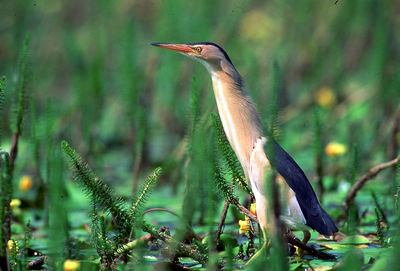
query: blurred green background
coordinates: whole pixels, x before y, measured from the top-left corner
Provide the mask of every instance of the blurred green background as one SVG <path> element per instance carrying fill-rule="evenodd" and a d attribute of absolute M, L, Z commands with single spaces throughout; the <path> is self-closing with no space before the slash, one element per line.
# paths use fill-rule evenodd
<path fill-rule="evenodd" d="M 18 63 L 25 34 L 30 31 L 31 39 L 27 67 L 26 106 L 20 150 L 17 160 L 16 176 L 31 174 L 37 186 L 32 142 L 39 142 L 39 156 L 45 156 L 45 143 L 49 134 L 57 149 L 62 138 L 67 140 L 120 195 L 130 196 L 133 178 L 140 183 L 146 174 L 160 164 L 165 171 L 157 189 L 163 190 L 173 186 L 182 191 L 185 172 L 185 138 L 190 129 L 192 118 L 191 92 L 194 79 L 199 90 L 200 118 L 207 119 L 216 109 L 210 77 L 202 66 L 180 55 L 150 46 L 151 42 L 183 43 L 209 41 L 217 43 L 224 48 L 243 77 L 263 119 L 268 120 L 271 92 L 271 66 L 278 63 L 281 79 L 278 96 L 278 140 L 301 166 L 314 184 L 316 179 L 314 155 L 315 151 L 315 111 L 318 111 L 321 124 L 321 149 L 334 140 L 346 146 L 347 152 L 339 157 L 324 156 L 325 179 L 328 190 L 347 189 L 352 182 L 372 166 L 395 157 L 396 153 L 390 143 L 393 119 L 400 102 L 400 2 L 395 0 L 311 1 L 259 1 L 255 0 L 191 1 L 176 0 L 62 1 L 41 1 L 1 0 L 0 5 L 0 74 L 7 77 L 5 106 L 1 118 L 1 147 L 6 150 L 10 149 L 12 135 L 10 121 L 17 95 Z M 381 196 L 394 194 L 391 178 L 384 174 Z M 344 196 L 343 192 L 340 197 L 328 198 L 339 213 Z M 35 198 L 35 191 L 28 195 L 18 192 L 21 198 Z M 33 120 L 37 127 L 32 131 Z"/>
<path fill-rule="evenodd" d="M 142 162 L 143 166 L 162 163 L 182 139 L 187 127 L 191 79 L 196 76 L 201 93 L 201 113 L 215 108 L 210 80 L 202 66 L 170 52 L 165 52 L 149 46 L 150 42 L 180 42 L 213 41 L 224 47 L 244 79 L 260 113 L 265 117 L 268 102 L 269 72 L 272 62 L 276 61 L 285 77 L 279 98 L 280 120 L 283 131 L 282 143 L 298 159 L 302 160 L 307 173 L 312 169 L 306 158 L 312 143 L 310 122 L 312 105 L 316 92 L 323 87 L 331 87 L 337 102 L 328 110 L 323 122 L 326 139 L 353 143 L 358 141 L 360 157 L 369 161 L 383 159 L 391 120 L 400 100 L 399 87 L 399 23 L 399 3 L 395 1 L 314 1 L 216 1 L 56 1 L 2 1 L 0 37 L 0 73 L 8 78 L 7 95 L 11 96 L 16 78 L 16 65 L 25 34 L 30 30 L 32 37 L 28 63 L 28 95 L 33 96 L 39 116 L 44 112 L 47 103 L 56 116 L 52 128 L 55 137 L 67 139 L 92 156 L 119 148 L 129 150 L 136 140 L 141 126 L 146 126 Z M 126 155 L 118 160 L 129 167 L 133 158 Z M 2 130 L 8 135 L 7 117 L 2 117 Z M 111 163 L 104 161 L 99 166 L 106 167 Z M 29 129 L 25 129 L 24 137 L 28 137 Z M 366 169 L 369 163 L 359 163 Z M 24 124 L 29 127 L 29 119 Z"/>

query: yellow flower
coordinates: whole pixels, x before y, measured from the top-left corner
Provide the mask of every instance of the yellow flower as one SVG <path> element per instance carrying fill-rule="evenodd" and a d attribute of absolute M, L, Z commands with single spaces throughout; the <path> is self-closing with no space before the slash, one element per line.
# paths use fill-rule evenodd
<path fill-rule="evenodd" d="M 31 176 L 27 175 L 25 175 L 21 177 L 19 184 L 19 189 L 24 192 L 32 188 L 33 184 L 33 182 Z"/>
<path fill-rule="evenodd" d="M 252 203 L 250 208 L 250 212 L 256 216 L 257 216 L 256 209 L 256 203 Z"/>
<path fill-rule="evenodd" d="M 327 155 L 335 157 L 336 156 L 344 154 L 347 150 L 347 147 L 344 145 L 340 143 L 335 142 L 331 142 L 326 146 L 325 151 Z"/>
<path fill-rule="evenodd" d="M 328 108 L 335 104 L 336 102 L 336 97 L 331 88 L 326 86 L 321 88 L 316 92 L 315 99 L 318 104 L 323 107 Z"/>
<path fill-rule="evenodd" d="M 79 269 L 80 265 L 79 261 L 67 259 L 64 263 L 63 268 L 64 266 L 64 271 L 74 271 L 78 269 Z"/>
<path fill-rule="evenodd" d="M 10 207 L 13 209 L 15 209 L 19 207 L 20 207 L 21 203 L 22 202 L 18 199 L 12 199 L 10 203 Z"/>
<path fill-rule="evenodd" d="M 239 220 L 239 224 L 240 228 L 239 229 L 239 233 L 241 234 L 249 230 L 249 221 L 247 220 Z"/>
<path fill-rule="evenodd" d="M 10 252 L 18 252 L 18 250 L 17 241 L 9 240 L 8 243 L 8 248 Z"/>

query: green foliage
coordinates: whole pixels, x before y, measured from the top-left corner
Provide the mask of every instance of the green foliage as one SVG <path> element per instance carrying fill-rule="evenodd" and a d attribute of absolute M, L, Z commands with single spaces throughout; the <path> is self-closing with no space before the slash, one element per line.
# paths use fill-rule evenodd
<path fill-rule="evenodd" d="M 111 188 L 98 177 L 96 177 L 94 173 L 82 159 L 78 153 L 70 147 L 66 141 L 62 141 L 61 146 L 62 150 L 69 158 L 71 170 L 73 171 L 75 180 L 99 207 L 100 209 L 108 211 L 112 214 L 118 227 L 121 232 L 121 234 L 126 236 L 130 232 L 133 222 L 130 218 L 129 212 L 124 205 L 123 199 L 115 196 Z"/>
<path fill-rule="evenodd" d="M 323 185 L 324 171 L 324 162 L 323 147 L 322 128 L 319 109 L 318 107 L 314 106 L 313 115 L 313 133 L 314 153 L 314 157 L 315 169 L 317 176 L 319 201 L 322 202 L 324 191 L 325 189 Z"/>
<path fill-rule="evenodd" d="M 382 217 L 379 212 L 377 207 L 373 210 L 375 211 L 376 219 L 375 226 L 376 224 L 376 232 L 379 243 L 382 245 L 384 244 L 384 236 L 383 232 L 384 230 L 382 226 Z"/>
<path fill-rule="evenodd" d="M 4 91 L 5 93 L 6 80 L 6 76 L 2 76 L 0 80 L 0 112 L 3 111 L 3 108 L 5 100 L 5 95 Z"/>
<path fill-rule="evenodd" d="M 23 46 L 21 53 L 19 65 L 18 92 L 18 96 L 17 103 L 14 108 L 14 116 L 13 121 L 11 126 L 11 130 L 15 133 L 21 134 L 21 127 L 24 115 L 26 95 L 27 74 L 27 62 L 29 46 L 31 36 L 29 32 L 25 38 Z"/>
<path fill-rule="evenodd" d="M 12 177 L 12 170 L 10 164 L 10 157 L 8 153 L 1 150 L 0 155 L 0 159 L 1 157 L 0 164 L 1 172 L 0 176 L 1 178 L 1 194 L 3 202 L 3 206 L 5 206 L 5 208 L 8 208 L 10 202 L 13 194 Z"/>
<path fill-rule="evenodd" d="M 192 82 L 192 94 L 191 98 L 192 118 L 192 136 L 196 129 L 199 119 L 199 92 L 197 82 L 195 77 L 193 77 Z"/>
<path fill-rule="evenodd" d="M 0 267 L 4 268 L 7 262 L 7 241 L 10 240 L 10 233 L 11 213 L 10 204 L 12 196 L 12 181 L 10 164 L 9 159 L 9 154 L 5 152 L 0 152 L 0 215 L 0 225 L 2 225 L 0 228 Z"/>
<path fill-rule="evenodd" d="M 364 257 L 363 253 L 360 249 L 354 248 L 356 249 L 350 249 L 344 256 L 339 263 L 335 268 L 335 270 L 342 271 L 358 270 L 362 270 L 363 260 L 364 262 Z"/>
<path fill-rule="evenodd" d="M 48 235 L 49 235 L 48 244 L 49 251 L 48 252 L 50 266 L 55 269 L 58 263 L 63 261 L 65 258 L 69 258 L 71 254 L 71 246 L 69 237 L 68 209 L 66 204 L 68 200 L 63 180 L 63 163 L 60 150 L 57 148 L 52 148 L 48 158 L 49 162 L 49 166 L 48 170 L 49 174 L 48 179 L 49 211 Z"/>
<path fill-rule="evenodd" d="M 397 237 L 394 240 L 392 255 L 389 255 L 390 262 L 384 267 L 391 266 L 398 266 L 400 263 L 400 259 L 398 256 L 400 252 L 400 213 L 398 207 L 399 206 L 396 206 L 397 208 L 395 213 L 397 221 L 396 220 L 395 227 L 395 235 L 393 236 Z M 396 175 L 397 173 L 397 178 L 399 179 L 400 177 L 400 158 L 397 164 L 397 170 Z M 396 183 L 400 183 L 399 180 Z M 383 267 L 382 270 L 384 269 Z"/>
<path fill-rule="evenodd" d="M 349 174 L 349 178 L 352 184 L 354 184 L 356 181 L 356 176 L 359 165 L 359 159 L 358 148 L 357 144 L 355 144 L 352 151 L 352 160 L 350 164 L 349 162 L 350 167 Z"/>
<path fill-rule="evenodd" d="M 5 92 L 6 78 L 4 75 L 0 80 L 0 115 L 3 111 L 3 110 L 5 99 Z M 0 143 L 1 145 L 2 133 L 2 127 L 0 127 Z"/>
<path fill-rule="evenodd" d="M 279 94 L 281 90 L 282 86 L 282 75 L 278 64 L 275 60 L 272 64 L 270 78 L 269 102 L 268 109 L 268 117 L 267 132 L 272 138 L 277 139 L 280 135 L 279 125 L 278 118 L 279 98 Z"/>
<path fill-rule="evenodd" d="M 150 196 L 152 190 L 155 186 L 158 179 L 161 173 L 161 168 L 156 168 L 147 178 L 141 189 L 138 191 L 136 196 L 133 201 L 131 208 L 129 212 L 131 217 L 131 219 L 135 219 L 139 218 L 142 214 L 143 212 L 144 205 Z"/>
<path fill-rule="evenodd" d="M 29 249 L 31 245 L 32 237 L 32 229 L 31 222 L 29 221 L 25 224 L 25 228 L 24 235 L 23 244 L 22 249 L 23 247 L 22 256 L 22 262 L 26 262 L 27 260 Z"/>
<path fill-rule="evenodd" d="M 376 194 L 372 189 L 371 191 L 371 195 L 374 201 L 376 208 L 376 212 L 380 213 L 379 214 L 379 216 L 377 216 L 378 219 L 381 218 L 380 221 L 387 223 L 387 217 L 383 209 L 383 208 L 379 202 Z"/>
<path fill-rule="evenodd" d="M 134 142 L 132 152 L 134 160 L 135 168 L 138 171 L 139 169 L 140 163 L 142 159 L 144 145 L 146 139 L 147 129 L 145 111 L 143 107 L 138 105 L 135 122 L 135 124 L 137 132 L 136 139 Z M 138 172 L 134 172 L 135 175 L 132 177 L 136 178 L 133 185 L 133 192 L 135 195 L 137 188 L 137 174 Z"/>
<path fill-rule="evenodd" d="M 221 191 L 224 197 L 227 201 L 231 201 L 238 198 L 236 196 L 233 190 L 233 186 L 228 184 L 226 180 L 223 175 L 221 168 L 217 165 L 215 165 L 215 171 L 214 169 L 215 175 L 215 182 L 219 191 Z"/>
<path fill-rule="evenodd" d="M 322 157 L 323 148 L 322 133 L 322 129 L 321 118 L 320 113 L 318 107 L 314 106 L 313 109 L 313 134 L 314 148 L 314 152 L 316 157 Z"/>
<path fill-rule="evenodd" d="M 184 197 L 182 207 L 183 218 L 184 218 L 190 226 L 192 224 L 195 216 L 195 211 L 200 209 L 200 222 L 204 217 L 205 211 L 204 204 L 206 199 L 203 180 L 207 173 L 206 168 L 207 164 L 205 160 L 206 155 L 206 139 L 205 137 L 206 129 L 204 125 L 200 125 L 201 121 L 199 117 L 199 93 L 197 87 L 196 80 L 193 78 L 192 85 L 191 108 L 192 109 L 191 120 L 191 127 L 188 133 L 186 154 L 187 158 L 185 180 Z"/>
<path fill-rule="evenodd" d="M 96 204 L 93 200 L 92 203 L 92 211 L 90 212 L 91 220 L 91 238 L 94 245 L 100 258 L 101 258 L 101 262 L 107 266 L 111 266 L 113 262 L 114 258 L 114 252 L 117 246 L 108 238 L 106 230 L 105 219 L 103 215 L 100 215 L 97 209 Z"/>
<path fill-rule="evenodd" d="M 36 168 L 39 170 L 41 161 L 39 145 L 40 145 L 39 138 L 37 134 L 38 133 L 37 124 L 38 119 L 36 111 L 36 107 L 35 102 L 33 96 L 30 96 L 30 103 L 31 123 L 31 128 L 32 148 L 32 153 Z"/>
<path fill-rule="evenodd" d="M 92 241 L 102 262 L 106 268 L 111 268 L 116 258 L 121 258 L 130 250 L 136 246 L 137 240 L 124 245 L 123 242 L 133 237 L 134 226 L 145 230 L 155 232 L 151 225 L 145 223 L 141 218 L 144 205 L 150 194 L 150 193 L 161 173 L 161 168 L 156 168 L 148 177 L 142 188 L 138 192 L 129 210 L 125 207 L 126 203 L 123 199 L 115 196 L 111 188 L 97 177 L 76 151 L 71 148 L 66 141 L 62 141 L 61 147 L 65 154 L 69 157 L 71 168 L 74 173 L 75 180 L 85 191 L 91 199 L 92 209 L 90 214 L 92 231 L 91 233 Z M 111 213 L 118 228 L 116 233 L 117 238 L 113 240 L 110 236 L 106 229 L 105 217 L 99 213 L 99 209 Z"/>
<path fill-rule="evenodd" d="M 358 208 L 356 204 L 354 203 L 352 203 L 349 205 L 348 212 L 346 219 L 346 232 L 350 234 L 355 234 L 357 231 L 357 227 L 359 224 L 359 219 Z"/>
<path fill-rule="evenodd" d="M 399 213 L 399 205 L 398 207 L 400 192 L 400 159 L 399 159 L 396 166 L 395 167 L 395 172 L 393 175 L 393 185 L 395 192 L 394 198 L 394 202 L 395 212 L 398 213 Z M 397 156 L 400 157 L 400 155 Z"/>

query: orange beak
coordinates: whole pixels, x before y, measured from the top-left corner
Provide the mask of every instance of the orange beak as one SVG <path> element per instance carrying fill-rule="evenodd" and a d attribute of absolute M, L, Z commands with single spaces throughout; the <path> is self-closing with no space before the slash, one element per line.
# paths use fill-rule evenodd
<path fill-rule="evenodd" d="M 178 44 L 160 43 L 151 43 L 151 45 L 171 50 L 182 53 L 190 53 L 193 51 L 191 47 L 189 45 L 183 44 Z"/>

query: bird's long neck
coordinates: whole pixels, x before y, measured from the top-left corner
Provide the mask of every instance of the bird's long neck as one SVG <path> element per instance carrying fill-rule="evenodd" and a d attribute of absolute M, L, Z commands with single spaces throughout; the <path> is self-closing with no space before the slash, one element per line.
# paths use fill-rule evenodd
<path fill-rule="evenodd" d="M 224 128 L 225 133 L 242 166 L 244 169 L 246 176 L 249 169 L 250 158 L 255 142 L 261 135 L 261 123 L 259 115 L 256 110 L 253 103 L 244 88 L 242 79 L 235 69 L 229 73 L 223 71 L 211 72 L 214 92 L 219 114 Z"/>

